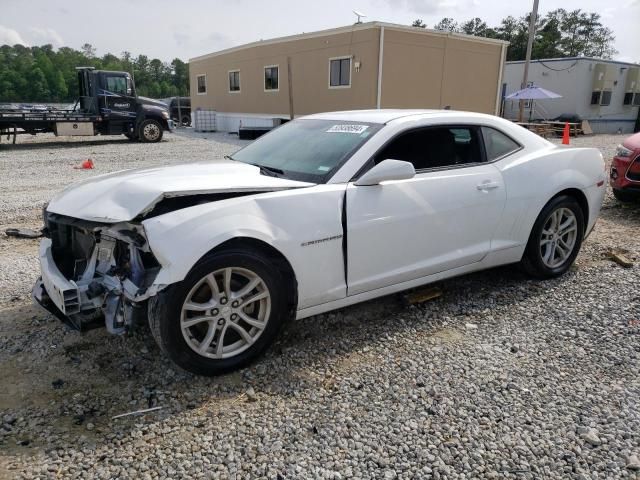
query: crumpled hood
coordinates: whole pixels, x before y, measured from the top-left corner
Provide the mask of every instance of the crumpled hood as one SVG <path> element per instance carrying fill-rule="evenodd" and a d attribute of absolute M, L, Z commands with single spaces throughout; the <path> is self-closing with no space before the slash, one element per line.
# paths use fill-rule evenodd
<path fill-rule="evenodd" d="M 149 210 L 163 198 L 203 194 L 239 192 L 253 192 L 258 193 L 310 186 L 314 184 L 262 175 L 258 167 L 231 160 L 220 160 L 160 167 L 126 170 L 98 176 L 71 185 L 53 198 L 47 208 L 48 212 L 86 220 L 109 223 L 128 221 Z"/>

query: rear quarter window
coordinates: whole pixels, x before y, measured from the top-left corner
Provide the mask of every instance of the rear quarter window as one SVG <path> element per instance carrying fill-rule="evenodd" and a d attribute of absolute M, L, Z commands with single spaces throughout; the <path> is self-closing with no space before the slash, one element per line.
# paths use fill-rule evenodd
<path fill-rule="evenodd" d="M 485 146 L 487 161 L 493 161 L 519 150 L 521 146 L 507 135 L 491 127 L 482 127 L 482 133 Z"/>

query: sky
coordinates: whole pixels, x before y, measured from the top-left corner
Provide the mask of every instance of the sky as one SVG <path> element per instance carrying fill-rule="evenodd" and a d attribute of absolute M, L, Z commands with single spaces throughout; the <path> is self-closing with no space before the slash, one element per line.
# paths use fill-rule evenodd
<path fill-rule="evenodd" d="M 355 22 L 354 9 L 367 15 L 364 21 L 380 21 L 410 25 L 418 17 L 430 27 L 446 16 L 462 21 L 479 16 L 491 26 L 497 25 L 507 15 L 522 16 L 532 7 L 532 0 L 342 0 L 181 0 L 114 0 L 95 2 L 88 0 L 0 0 L 0 43 L 35 45 L 50 43 L 55 47 L 66 46 L 78 48 L 85 43 L 93 44 L 99 55 L 110 53 L 119 55 L 124 51 L 169 61 L 176 57 L 184 60 L 207 53 L 259 40 L 349 25 Z M 615 47 L 619 52 L 615 58 L 623 61 L 640 62 L 640 0 L 540 0 L 539 13 L 543 14 L 556 8 L 575 9 L 600 13 L 602 22 L 614 31 L 616 38 Z"/>

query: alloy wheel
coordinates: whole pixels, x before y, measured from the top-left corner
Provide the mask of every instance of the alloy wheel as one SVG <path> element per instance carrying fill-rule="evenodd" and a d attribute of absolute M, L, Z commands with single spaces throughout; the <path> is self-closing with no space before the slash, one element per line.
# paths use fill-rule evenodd
<path fill-rule="evenodd" d="M 576 245 L 578 223 L 575 215 L 572 210 L 563 207 L 555 210 L 551 213 L 545 222 L 542 232 L 539 245 L 542 262 L 549 268 L 557 268 L 566 262 L 570 257 Z"/>
<path fill-rule="evenodd" d="M 183 337 L 190 348 L 200 355 L 208 358 L 221 359 L 236 356 L 254 344 L 266 327 L 271 312 L 271 295 L 263 279 L 254 272 L 245 268 L 229 267 L 212 272 L 200 279 L 189 292 L 182 306 L 180 324 Z"/>

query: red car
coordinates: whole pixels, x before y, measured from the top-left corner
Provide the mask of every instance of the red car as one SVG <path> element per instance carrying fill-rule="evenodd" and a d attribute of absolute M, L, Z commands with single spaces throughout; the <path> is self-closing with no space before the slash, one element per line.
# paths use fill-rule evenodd
<path fill-rule="evenodd" d="M 636 199 L 640 199 L 640 132 L 631 136 L 624 141 L 622 145 L 618 145 L 616 153 L 611 163 L 610 178 L 610 184 L 613 190 L 614 196 L 621 201 L 632 201 Z"/>

